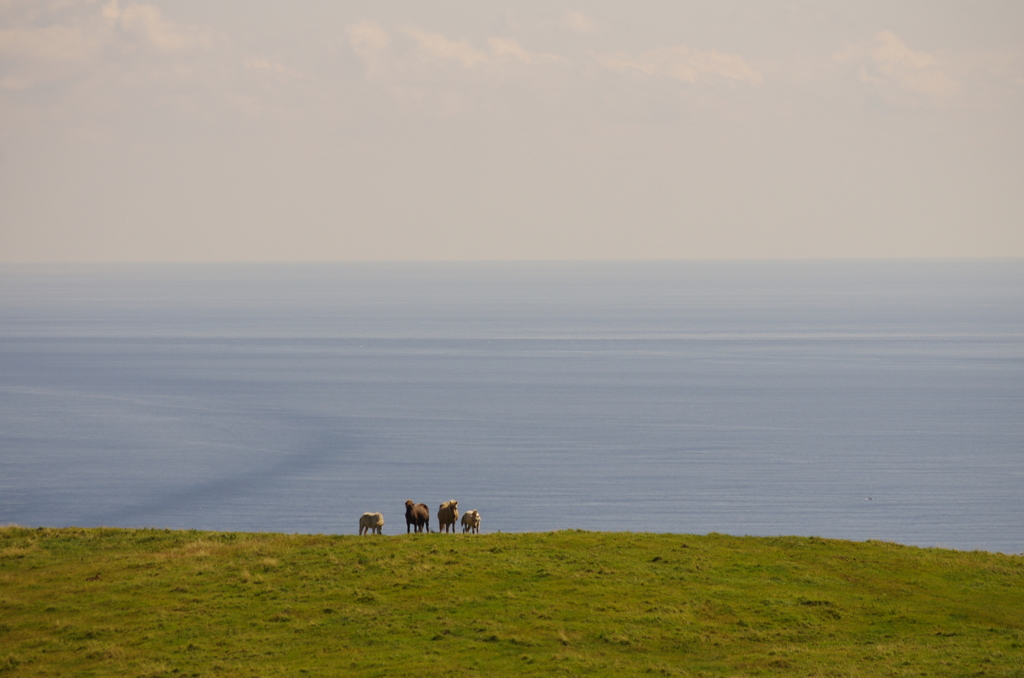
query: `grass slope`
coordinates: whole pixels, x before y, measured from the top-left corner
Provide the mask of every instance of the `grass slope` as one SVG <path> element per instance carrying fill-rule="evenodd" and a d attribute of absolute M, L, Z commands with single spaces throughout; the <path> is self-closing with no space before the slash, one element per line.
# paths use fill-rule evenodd
<path fill-rule="evenodd" d="M 1024 557 L 819 539 L 576 532 L 481 535 L 320 536 L 105 529 L 30 529 L 0 527 L 0 675 L 266 676 L 299 675 L 429 676 L 446 675 L 797 675 L 804 676 L 963 675 L 1024 676 Z"/>

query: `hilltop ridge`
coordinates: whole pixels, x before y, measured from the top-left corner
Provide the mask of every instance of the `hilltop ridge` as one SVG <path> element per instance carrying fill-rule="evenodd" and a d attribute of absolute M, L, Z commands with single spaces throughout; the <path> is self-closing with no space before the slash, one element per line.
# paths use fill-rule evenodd
<path fill-rule="evenodd" d="M 1021 676 L 1024 668 L 1024 557 L 816 538 L 581 532 L 466 535 L 330 536 L 155 530 L 0 527 L 0 671 L 13 675 L 264 676 L 309 674 L 384 676 L 441 675 L 960 675 Z"/>

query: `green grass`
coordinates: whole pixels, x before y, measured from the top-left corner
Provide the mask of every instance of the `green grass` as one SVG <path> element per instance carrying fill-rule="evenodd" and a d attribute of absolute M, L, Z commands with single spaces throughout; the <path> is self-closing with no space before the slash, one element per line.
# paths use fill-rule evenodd
<path fill-rule="evenodd" d="M 1024 676 L 1024 557 L 819 539 L 578 532 L 479 535 L 321 536 L 106 529 L 32 529 L 0 527 L 0 675 L 255 676 L 348 675 L 378 676 L 563 675 Z"/>

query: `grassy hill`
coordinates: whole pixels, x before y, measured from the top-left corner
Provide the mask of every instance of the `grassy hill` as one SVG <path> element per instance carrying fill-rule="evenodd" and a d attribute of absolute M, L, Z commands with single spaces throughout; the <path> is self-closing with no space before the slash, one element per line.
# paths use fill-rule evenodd
<path fill-rule="evenodd" d="M 248 676 L 355 675 L 367 676 L 574 675 L 1024 676 L 1024 557 L 819 539 L 578 532 L 479 535 L 321 536 L 106 529 L 30 529 L 0 527 L 0 675 Z"/>

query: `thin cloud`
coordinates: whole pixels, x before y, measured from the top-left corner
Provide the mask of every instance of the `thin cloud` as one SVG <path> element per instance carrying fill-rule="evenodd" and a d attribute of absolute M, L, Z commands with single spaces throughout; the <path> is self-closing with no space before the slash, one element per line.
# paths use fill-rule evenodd
<path fill-rule="evenodd" d="M 298 70 L 270 60 L 266 58 L 252 58 L 243 62 L 246 68 L 284 78 L 299 80 L 310 80 L 309 76 Z"/>
<path fill-rule="evenodd" d="M 17 25 L 0 29 L 0 89 L 28 89 L 39 84 L 68 78 L 82 73 L 97 61 L 101 54 L 111 42 L 111 29 L 96 16 L 84 21 L 51 22 L 46 25 Z"/>
<path fill-rule="evenodd" d="M 386 52 L 391 43 L 389 35 L 380 25 L 370 21 L 364 21 L 347 27 L 350 48 L 366 65 L 368 76 L 372 77 L 385 70 L 387 66 L 386 59 Z"/>
<path fill-rule="evenodd" d="M 936 55 L 912 49 L 896 35 L 890 31 L 880 31 L 869 41 L 850 45 L 832 57 L 836 62 L 854 67 L 857 79 L 863 84 L 893 98 L 905 95 L 937 101 L 947 100 L 960 92 L 961 84 L 951 76 L 951 69 L 942 63 Z"/>
<path fill-rule="evenodd" d="M 418 28 L 404 28 L 400 31 L 414 39 L 417 45 L 419 58 L 453 62 L 467 69 L 496 66 L 503 63 L 514 62 L 530 65 L 536 65 L 544 63 L 565 62 L 564 58 L 550 52 L 542 53 L 530 52 L 517 39 L 505 37 L 491 37 L 487 39 L 488 50 L 478 49 L 465 40 L 453 41 L 438 33 L 428 32 Z"/>
<path fill-rule="evenodd" d="M 517 40 L 510 38 L 501 38 L 491 37 L 488 41 L 494 60 L 499 62 L 511 60 L 530 65 L 536 65 L 546 63 L 560 63 L 567 64 L 568 60 L 561 56 L 550 52 L 536 53 L 525 49 Z"/>
<path fill-rule="evenodd" d="M 26 89 L 42 83 L 90 74 L 121 59 L 138 69 L 140 62 L 162 57 L 185 57 L 213 48 L 220 38 L 210 27 L 185 25 L 166 19 L 155 5 L 131 2 L 122 6 L 115 0 L 100 7 L 81 1 L 45 6 L 36 12 L 26 24 L 0 30 L 0 56 L 4 62 L 2 82 L 8 86 L 14 82 L 18 88 Z"/>
<path fill-rule="evenodd" d="M 465 39 L 454 39 L 444 34 L 415 26 L 406 26 L 389 31 L 376 22 L 362 21 L 347 27 L 349 47 L 365 67 L 366 78 L 403 105 L 444 115 L 460 114 L 474 110 L 501 108 L 502 93 L 512 90 L 549 89 L 552 82 L 568 73 L 569 61 L 556 53 L 532 51 L 514 37 L 490 36 L 475 44 Z"/>
<path fill-rule="evenodd" d="M 51 25 L 37 28 L 17 28 L 0 30 L 0 53 L 5 59 L 31 62 L 62 63 L 88 61 L 97 53 L 104 43 L 101 37 L 78 26 Z"/>
<path fill-rule="evenodd" d="M 595 21 L 583 12 L 577 11 L 573 11 L 565 14 L 562 20 L 562 25 L 571 32 L 584 34 L 597 32 L 597 25 Z"/>
<path fill-rule="evenodd" d="M 169 52 L 185 52 L 198 48 L 208 48 L 214 44 L 216 37 L 214 30 L 204 26 L 186 25 L 165 19 L 159 9 L 153 5 L 130 2 L 122 10 L 116 0 L 111 0 L 103 9 L 103 15 L 108 21 L 112 21 L 120 30 L 136 36 L 138 41 L 160 51 Z"/>
<path fill-rule="evenodd" d="M 413 38 L 417 43 L 419 56 L 442 61 L 451 61 L 459 64 L 467 69 L 490 64 L 492 60 L 491 56 L 484 52 L 475 48 L 465 40 L 457 41 L 450 40 L 440 33 L 428 32 L 418 28 L 402 28 L 401 32 Z"/>
<path fill-rule="evenodd" d="M 593 54 L 594 59 L 610 71 L 617 73 L 633 73 L 655 78 L 667 78 L 689 83 L 701 81 L 722 80 L 740 82 L 755 86 L 763 82 L 763 75 L 744 60 L 740 55 L 720 52 L 693 50 L 684 44 L 650 50 L 636 54 L 620 51 L 610 54 Z"/>
<path fill-rule="evenodd" d="M 126 114 L 131 121 L 157 116 L 211 122 L 239 115 L 247 119 L 294 118 L 325 107 L 321 103 L 332 95 L 324 88 L 310 86 L 313 79 L 297 69 L 261 54 L 241 52 L 226 34 L 208 25 L 179 22 L 165 15 L 156 5 L 143 2 L 67 0 L 61 2 L 20 4 L 0 14 L 0 92 L 20 91 L 23 96 L 0 99 L 0 115 L 31 120 L 61 119 L 75 135 L 88 138 L 98 119 L 90 114 L 100 110 L 105 117 Z"/>
<path fill-rule="evenodd" d="M 532 52 L 512 37 L 487 37 L 485 47 L 478 47 L 466 40 L 453 40 L 441 33 L 409 26 L 398 29 L 397 33 L 410 39 L 405 45 L 396 45 L 388 31 L 375 22 L 364 21 L 349 26 L 347 30 L 352 51 L 366 65 L 368 78 L 389 74 L 393 77 L 414 77 L 417 72 L 423 74 L 452 68 L 463 71 L 482 73 L 500 77 L 505 66 L 523 65 L 532 66 L 556 63 L 568 63 L 567 59 L 550 52 Z"/>

